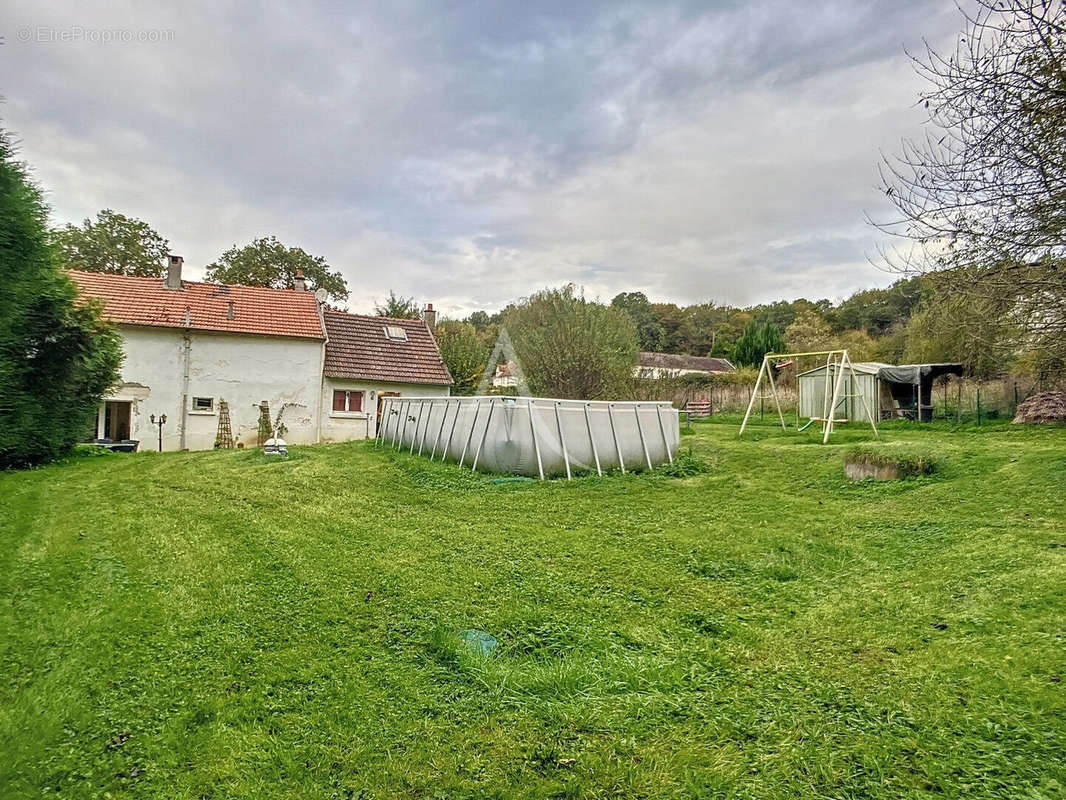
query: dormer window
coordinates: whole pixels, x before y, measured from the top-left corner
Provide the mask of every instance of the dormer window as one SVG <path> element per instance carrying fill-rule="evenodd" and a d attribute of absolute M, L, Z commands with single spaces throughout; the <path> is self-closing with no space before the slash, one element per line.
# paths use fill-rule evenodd
<path fill-rule="evenodd" d="M 408 339 L 406 330 L 400 326 L 393 326 L 384 326 L 385 337 L 391 341 L 399 341 L 406 342 Z"/>

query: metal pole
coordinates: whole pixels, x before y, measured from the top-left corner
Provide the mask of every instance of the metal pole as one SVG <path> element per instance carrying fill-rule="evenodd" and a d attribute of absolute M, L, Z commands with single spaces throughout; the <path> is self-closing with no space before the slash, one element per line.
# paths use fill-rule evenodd
<path fill-rule="evenodd" d="M 879 434 L 872 411 L 866 399 L 864 390 L 860 389 L 858 395 L 863 407 L 864 411 L 867 415 L 876 438 L 879 438 Z M 851 372 L 852 386 L 858 386 L 858 380 L 852 363 L 848 357 L 848 365 Z M 874 379 L 875 393 L 876 391 L 876 379 Z"/>
<path fill-rule="evenodd" d="M 466 453 L 472 440 L 473 434 L 479 414 L 481 402 L 480 399 L 476 401 L 475 412 L 469 433 L 465 444 L 464 445 L 459 462 L 459 466 L 462 467 Z"/>
<path fill-rule="evenodd" d="M 420 400 L 418 416 L 415 421 L 412 433 L 412 439 L 409 452 L 413 455 L 415 447 L 415 444 L 418 437 L 418 427 L 422 420 L 423 412 L 425 402 Z"/>
<path fill-rule="evenodd" d="M 394 449 L 399 450 L 401 446 L 402 432 L 402 428 L 406 426 L 406 415 L 405 411 L 408 401 L 398 402 L 396 425 L 395 423 L 393 445 Z M 403 426 L 400 425 L 403 421 Z"/>
<path fill-rule="evenodd" d="M 844 371 L 843 367 L 846 353 L 840 363 L 837 373 L 827 426 L 823 438 L 823 444 L 827 443 L 829 435 L 833 432 L 835 415 L 844 376 Z"/>
<path fill-rule="evenodd" d="M 608 414 L 616 451 L 619 461 L 620 468 L 623 474 L 625 474 L 625 467 L 620 444 L 618 440 L 614 416 L 613 413 L 613 403 L 608 403 Z"/>
<path fill-rule="evenodd" d="M 425 426 L 423 432 L 422 438 L 419 445 L 418 451 L 418 455 L 421 455 L 428 433 L 432 416 L 432 413 L 434 405 L 434 400 L 429 400 L 429 412 L 426 417 Z"/>
<path fill-rule="evenodd" d="M 452 424 L 449 430 L 449 435 L 442 450 L 442 462 L 446 459 L 448 451 L 452 441 L 457 422 L 461 412 L 462 405 L 462 401 L 456 400 L 456 413 L 453 419 Z"/>
<path fill-rule="evenodd" d="M 396 449 L 398 450 L 402 449 L 408 420 L 410 405 L 411 401 L 407 401 L 403 405 L 401 412 L 400 412 L 403 418 L 403 426 L 400 428 L 396 442 Z"/>
<path fill-rule="evenodd" d="M 385 429 L 387 425 L 388 416 L 387 415 L 387 410 L 390 404 L 389 398 L 386 398 L 382 405 L 382 418 L 386 423 L 386 425 L 378 425 L 378 429 L 376 432 L 376 443 L 380 445 L 383 442 Z"/>
<path fill-rule="evenodd" d="M 656 405 L 657 418 L 664 443 L 664 447 L 668 458 L 668 463 L 673 464 L 673 457 L 670 449 L 667 435 L 661 412 L 662 410 L 661 406 Z"/>
<path fill-rule="evenodd" d="M 395 400 L 392 398 L 388 398 L 386 407 L 383 411 L 384 423 L 382 431 L 382 445 L 384 445 L 388 437 L 388 426 L 394 410 Z"/>
<path fill-rule="evenodd" d="M 652 461 L 648 449 L 640 415 L 640 406 L 635 404 L 634 409 L 636 418 L 639 436 L 648 466 L 649 470 L 653 469 Z"/>
<path fill-rule="evenodd" d="M 561 423 L 560 402 L 556 400 L 555 405 L 555 413 L 559 437 L 563 455 L 567 479 L 571 481 L 572 477 L 564 431 Z"/>
<path fill-rule="evenodd" d="M 477 463 L 488 434 L 491 423 L 492 414 L 496 404 L 491 399 L 489 402 L 489 410 L 484 431 L 474 456 L 471 469 L 472 471 L 476 470 Z"/>
<path fill-rule="evenodd" d="M 532 398 L 527 401 L 527 409 L 528 409 L 534 448 L 537 460 L 539 476 L 542 481 L 544 477 L 543 465 L 539 445 L 537 434 L 537 430 L 535 422 L 535 416 L 533 406 L 534 404 Z"/>
<path fill-rule="evenodd" d="M 773 376 L 773 368 L 769 367 L 767 371 L 767 375 L 772 394 L 781 424 L 783 430 L 787 430 L 776 390 L 776 385 Z"/>
<path fill-rule="evenodd" d="M 435 452 L 440 440 L 446 420 L 447 414 L 451 404 L 446 399 L 445 403 L 441 423 L 435 438 L 434 441 L 430 457 L 431 461 L 435 458 Z"/>
<path fill-rule="evenodd" d="M 829 387 L 832 373 L 831 365 L 836 364 L 833 360 L 834 356 L 830 355 L 827 358 L 825 374 L 823 382 L 824 391 L 822 427 L 824 433 L 828 424 L 828 420 L 832 413 L 829 409 L 830 393 Z"/>
<path fill-rule="evenodd" d="M 745 429 L 752 410 L 754 405 L 755 396 L 759 389 L 766 364 L 766 358 L 764 357 L 763 362 L 760 367 L 756 383 L 751 395 L 740 430 L 738 435 L 742 435 Z"/>
<path fill-rule="evenodd" d="M 602 472 L 596 444 L 591 424 L 589 408 L 589 403 L 584 403 L 584 413 L 591 446 L 598 476 L 602 476 Z"/>

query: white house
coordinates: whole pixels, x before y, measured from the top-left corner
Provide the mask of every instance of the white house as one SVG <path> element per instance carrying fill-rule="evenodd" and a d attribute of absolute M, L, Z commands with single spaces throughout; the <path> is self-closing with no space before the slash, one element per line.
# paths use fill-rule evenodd
<path fill-rule="evenodd" d="M 693 374 L 711 375 L 735 371 L 735 367 L 728 359 L 713 357 L 702 357 L 678 354 L 670 354 L 650 352 L 641 352 L 638 363 L 633 372 L 634 377 L 651 379 L 675 378 L 682 375 Z"/>
<path fill-rule="evenodd" d="M 384 398 L 407 395 L 425 397 L 449 395 L 453 380 L 442 360 L 431 327 L 436 319 L 431 304 L 425 311 L 423 320 L 356 315 L 328 310 L 323 315 L 327 336 L 322 387 L 322 401 L 327 413 L 323 420 L 321 441 L 339 441 L 375 436 Z"/>
<path fill-rule="evenodd" d="M 399 381 L 387 358 L 362 362 L 359 381 L 345 381 L 326 376 L 326 359 L 352 351 L 350 339 L 329 345 L 326 318 L 378 320 L 377 336 L 385 341 L 385 321 L 323 310 L 313 294 L 303 289 L 281 290 L 186 281 L 181 280 L 182 258 L 172 255 L 166 279 L 68 271 L 83 298 L 100 302 L 104 318 L 114 323 L 123 340 L 124 359 L 120 382 L 100 405 L 95 438 L 107 440 L 139 440 L 141 449 L 158 449 L 160 429 L 150 419 L 166 416 L 161 442 L 162 450 L 209 449 L 215 446 L 222 401 L 226 401 L 234 443 L 256 446 L 264 405 L 273 425 L 280 422 L 287 442 L 301 444 L 374 436 L 374 420 L 366 417 L 361 403 L 374 400 L 378 392 L 400 391 L 413 394 L 448 393 L 451 382 L 428 326 L 435 313 L 427 308 L 426 321 L 407 319 L 417 345 L 384 350 L 406 365 Z M 367 400 L 347 398 L 345 408 L 337 410 L 334 389 L 363 392 Z M 416 381 L 423 374 L 429 378 L 424 386 Z"/>
<path fill-rule="evenodd" d="M 496 365 L 494 375 L 492 381 L 492 386 L 499 388 L 513 388 L 518 386 L 518 382 L 514 363 L 510 361 L 505 361 Z"/>

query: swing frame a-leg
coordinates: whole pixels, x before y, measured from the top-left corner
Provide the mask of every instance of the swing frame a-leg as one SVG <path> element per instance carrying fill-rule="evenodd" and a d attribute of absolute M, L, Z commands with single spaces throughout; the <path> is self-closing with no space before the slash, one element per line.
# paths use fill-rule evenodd
<path fill-rule="evenodd" d="M 850 385 L 855 388 L 859 382 L 847 349 L 816 351 L 797 353 L 769 353 L 764 355 L 738 435 L 743 435 L 751 414 L 765 374 L 782 429 L 787 431 L 774 378 L 772 361 L 779 359 L 793 359 L 810 356 L 826 356 L 826 375 L 824 383 L 823 416 L 819 418 L 812 417 L 803 427 L 798 427 L 798 431 L 806 430 L 814 421 L 822 421 L 823 443 L 827 443 L 836 423 L 848 421 L 836 419 L 835 412 L 841 398 L 846 372 L 850 374 Z M 865 396 L 861 391 L 847 397 L 858 396 L 875 437 L 880 438 L 875 419 Z M 835 372 L 834 387 L 830 398 L 829 383 Z"/>

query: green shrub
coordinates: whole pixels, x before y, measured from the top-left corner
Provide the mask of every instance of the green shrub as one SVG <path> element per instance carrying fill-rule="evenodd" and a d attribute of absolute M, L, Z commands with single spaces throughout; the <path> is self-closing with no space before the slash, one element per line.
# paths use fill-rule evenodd
<path fill-rule="evenodd" d="M 844 463 L 864 463 L 874 466 L 890 467 L 894 466 L 898 468 L 900 477 L 929 474 L 936 471 L 940 458 L 927 449 L 917 445 L 881 444 L 865 444 L 850 446 L 844 453 Z"/>
<path fill-rule="evenodd" d="M 693 454 L 690 450 L 683 452 L 678 452 L 675 456 L 673 462 L 660 466 L 657 471 L 662 474 L 672 477 L 690 477 L 708 472 L 712 469 L 710 463 L 704 459 Z"/>
<path fill-rule="evenodd" d="M 60 269 L 46 226 L 47 210 L 36 187 L 29 180 L 24 166 L 17 162 L 9 136 L 0 129 L 0 287 L 0 427 L 0 468 L 28 466 L 49 461 L 71 450 L 89 426 L 101 398 L 117 379 L 121 357 L 120 338 L 101 321 L 95 306 L 75 303 L 76 289 Z"/>

